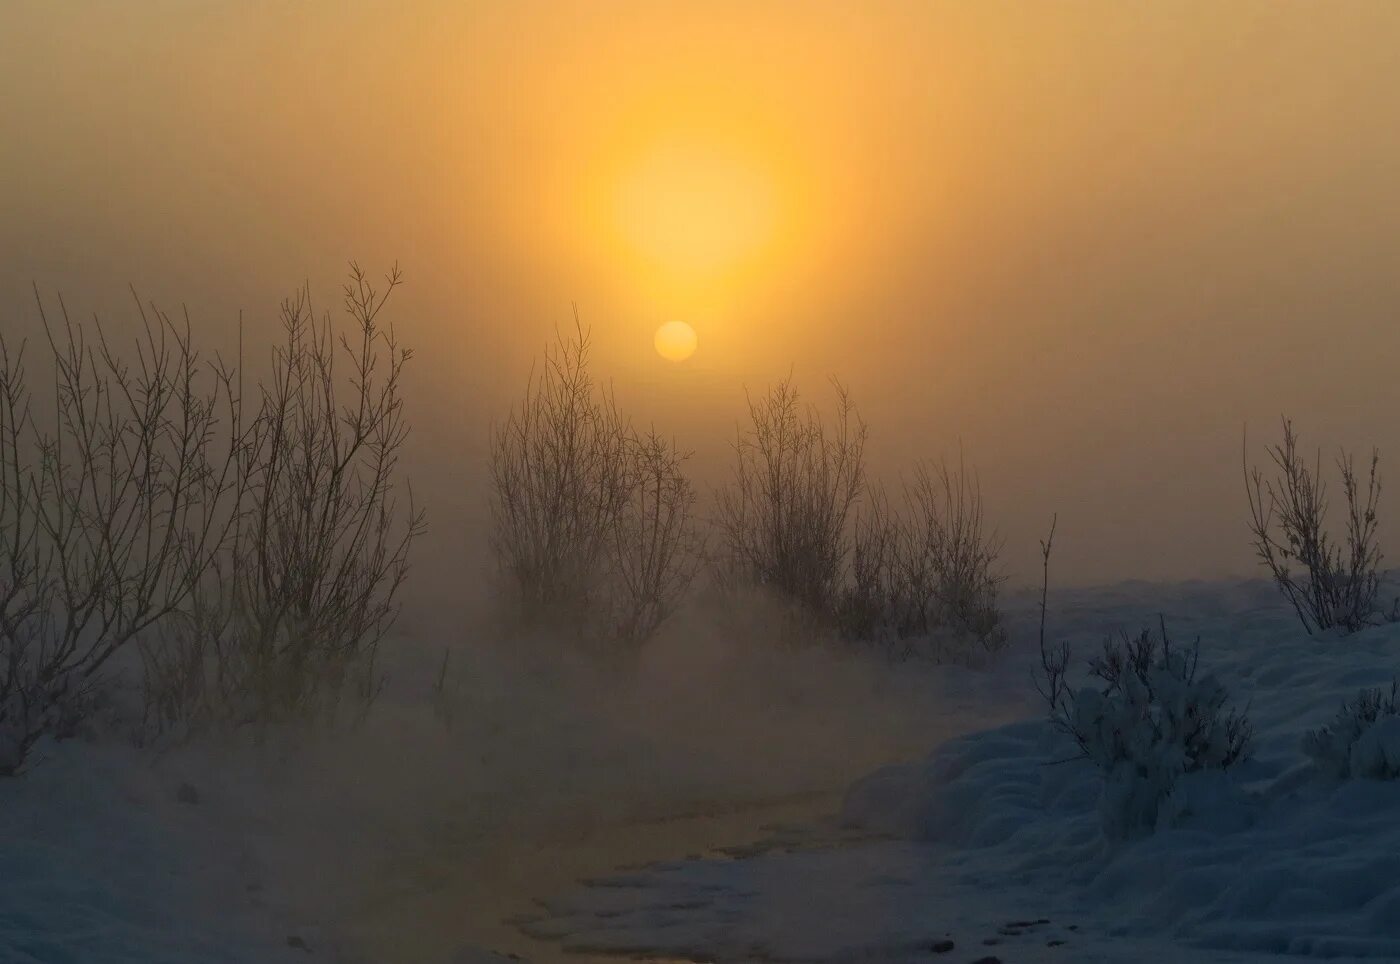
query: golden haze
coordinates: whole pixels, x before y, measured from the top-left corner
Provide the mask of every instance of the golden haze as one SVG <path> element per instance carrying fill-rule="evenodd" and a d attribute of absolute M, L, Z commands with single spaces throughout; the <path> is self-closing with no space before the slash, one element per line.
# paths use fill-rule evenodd
<path fill-rule="evenodd" d="M 16 0 L 0 16 L 0 125 L 0 325 L 33 329 L 30 282 L 63 293 L 78 315 L 129 316 L 126 282 L 172 306 L 184 301 L 209 340 L 230 344 L 238 308 L 246 308 L 251 341 L 283 292 L 307 278 L 328 303 L 345 259 L 407 268 L 399 335 L 421 349 L 415 363 L 416 485 L 435 510 L 434 539 L 471 542 L 481 516 L 480 459 L 486 426 L 511 400 L 571 300 L 593 326 L 598 366 L 637 413 L 694 449 L 701 478 L 718 479 L 743 394 L 791 371 L 817 397 L 829 373 L 845 379 L 871 421 L 877 470 L 965 449 L 980 473 L 1014 573 L 1033 573 L 1035 541 L 1053 511 L 1060 512 L 1059 566 L 1066 581 L 1251 571 L 1240 522 L 1239 429 L 1292 411 L 1317 442 L 1378 445 L 1400 459 L 1396 246 L 1400 225 L 1400 100 L 1394 82 L 1400 7 L 1386 2 L 1192 2 L 584 3 L 248 4 L 234 1 L 64 4 Z M 657 326 L 677 317 L 695 326 L 705 345 L 686 366 L 664 365 L 650 343 Z"/>

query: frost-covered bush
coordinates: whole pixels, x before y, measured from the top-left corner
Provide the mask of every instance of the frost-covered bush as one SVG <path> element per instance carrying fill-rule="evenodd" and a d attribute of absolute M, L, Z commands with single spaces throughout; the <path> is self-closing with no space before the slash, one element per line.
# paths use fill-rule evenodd
<path fill-rule="evenodd" d="M 1052 709 L 1056 724 L 1074 740 L 1080 752 L 1103 771 L 1105 783 L 1100 805 L 1104 832 L 1111 839 L 1120 839 L 1151 830 L 1157 825 L 1159 808 L 1183 774 L 1226 769 L 1249 754 L 1252 730 L 1245 714 L 1227 706 L 1228 692 L 1212 675 L 1198 675 L 1199 640 L 1187 651 L 1174 650 L 1163 625 L 1159 640 L 1149 629 L 1132 638 L 1125 634 L 1105 640 L 1103 652 L 1090 661 L 1090 673 L 1103 685 L 1084 687 Z"/>
<path fill-rule="evenodd" d="M 1363 778 L 1391 780 L 1400 778 L 1400 709 L 1397 705 L 1397 683 L 1393 681 L 1389 692 L 1379 689 L 1361 690 L 1355 699 L 1345 702 L 1331 723 L 1306 734 L 1303 741 L 1304 752 L 1325 772 L 1338 778 Z"/>

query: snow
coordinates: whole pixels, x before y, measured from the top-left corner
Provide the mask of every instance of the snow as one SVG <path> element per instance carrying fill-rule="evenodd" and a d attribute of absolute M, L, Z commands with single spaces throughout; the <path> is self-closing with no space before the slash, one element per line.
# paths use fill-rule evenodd
<path fill-rule="evenodd" d="M 72 742 L 40 744 L 36 763 L 23 776 L 0 783 L 0 960 L 22 964 L 230 964 L 296 960 L 285 933 L 273 933 L 258 913 L 235 868 L 211 848 L 199 827 L 198 805 L 135 748 Z"/>
<path fill-rule="evenodd" d="M 1109 630 L 1136 630 L 1163 613 L 1176 640 L 1200 634 L 1203 678 L 1217 679 L 1257 726 L 1255 756 L 1227 771 L 1205 769 L 1177 777 L 1156 809 L 1152 833 L 1119 841 L 1106 834 L 1099 813 L 1105 795 L 1123 792 L 1116 772 L 1108 779 L 1045 721 L 1035 718 L 947 741 L 923 759 L 881 769 L 852 785 L 837 820 L 775 839 L 768 852 L 743 860 L 691 860 L 657 865 L 553 899 L 528 928 L 572 948 L 704 958 L 793 960 L 936 959 L 933 944 L 953 940 L 952 959 L 973 960 L 990 953 L 1005 961 L 1252 961 L 1282 955 L 1351 960 L 1400 960 L 1400 781 L 1341 779 L 1307 760 L 1302 737 L 1330 720 L 1360 688 L 1387 686 L 1400 664 L 1400 627 L 1376 627 L 1347 638 L 1308 638 L 1265 584 L 1197 583 L 1166 588 L 1138 584 L 1063 594 L 1052 600 L 1053 631 L 1076 642 L 1076 659 L 1087 658 Z M 1363 731 L 1352 750 L 1356 773 L 1379 773 L 1400 758 L 1400 717 L 1384 717 Z M 1021 600 L 1019 657 L 1029 666 L 1030 614 Z"/>
<path fill-rule="evenodd" d="M 1202 698 L 1247 708 L 1256 731 L 1254 756 L 1230 768 L 1179 772 L 1156 788 L 1136 834 L 1105 833 L 1103 807 L 1134 784 L 1075 755 L 1073 744 L 1038 715 L 972 733 L 968 715 L 1006 721 L 1031 688 L 1036 616 L 1031 594 L 1012 599 L 1012 644 L 1001 664 L 985 672 L 923 667 L 910 675 L 928 712 L 917 718 L 936 747 L 920 758 L 874 770 L 849 786 L 838 814 L 798 826 L 775 827 L 760 845 L 620 870 L 541 898 L 539 911 L 516 921 L 525 934 L 571 952 L 702 959 L 799 961 L 918 960 L 1037 962 L 1253 962 L 1286 957 L 1400 961 L 1400 780 L 1366 778 L 1400 772 L 1400 717 L 1386 712 L 1350 724 L 1359 690 L 1387 687 L 1400 665 L 1400 626 L 1376 627 L 1349 637 L 1308 637 L 1269 586 L 1255 581 L 1135 584 L 1052 593 L 1052 636 L 1071 640 L 1081 667 L 1109 632 L 1155 626 L 1160 611 L 1178 646 L 1200 635 Z M 463 759 L 456 737 L 399 724 L 341 747 L 343 766 L 291 755 L 266 787 L 231 753 L 141 751 L 120 739 L 44 743 L 29 774 L 0 783 L 0 962 L 196 964 L 316 960 L 370 962 L 384 958 L 341 955 L 337 920 L 362 911 L 362 881 L 414 847 L 443 850 L 454 839 L 490 841 L 507 823 L 468 822 L 461 800 L 500 814 L 553 813 L 528 798 L 534 783 L 563 810 L 601 814 L 616 794 L 647 793 L 657 812 L 742 786 L 764 792 L 820 785 L 809 763 L 860 726 L 860 707 L 889 707 L 910 695 L 866 679 L 867 696 L 841 705 L 833 682 L 853 686 L 850 666 L 837 661 L 785 695 L 783 706 L 754 712 L 775 694 L 753 673 L 714 672 L 714 679 L 750 680 L 755 692 L 716 702 L 717 684 L 694 687 L 698 667 L 649 679 L 646 702 L 618 701 L 615 719 L 589 712 L 597 738 L 579 720 L 581 702 L 549 698 L 559 719 L 518 711 L 518 690 L 501 688 L 514 710 L 470 719 L 460 730 L 480 754 L 452 769 L 440 761 Z M 736 734 L 771 734 L 786 724 L 801 757 L 755 746 L 743 755 L 755 772 L 713 753 Z M 455 933 L 431 942 L 443 963 L 506 959 Z M 646 745 L 630 750 L 612 731 L 643 717 L 650 722 Z M 299 886 L 319 889 L 322 907 L 302 920 L 290 893 Z M 409 744 L 431 767 L 386 770 Z M 396 921 L 429 923 L 405 893 Z M 1303 739 L 1325 725 L 1342 735 L 1335 741 Z M 425 800 L 447 801 L 452 811 L 413 810 Z M 793 706 L 812 708 L 798 726 Z M 487 766 L 488 752 L 512 764 Z"/>
<path fill-rule="evenodd" d="M 1386 716 L 1371 723 L 1363 729 L 1351 750 L 1350 769 L 1352 774 L 1365 778 L 1392 778 L 1400 774 L 1400 716 Z"/>

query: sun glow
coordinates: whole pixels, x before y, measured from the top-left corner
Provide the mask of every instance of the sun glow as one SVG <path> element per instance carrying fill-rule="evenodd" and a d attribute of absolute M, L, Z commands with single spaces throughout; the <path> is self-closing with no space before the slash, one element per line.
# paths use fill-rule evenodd
<path fill-rule="evenodd" d="M 633 306 L 633 318 L 686 318 L 692 322 L 670 321 L 654 330 L 654 351 L 669 362 L 683 362 L 697 350 L 696 320 L 704 322 L 707 358 L 733 359 L 737 348 L 747 352 L 764 336 L 750 327 L 741 337 L 737 322 L 775 278 L 791 278 L 792 266 L 814 236 L 809 224 L 814 213 L 801 160 L 781 134 L 780 125 L 758 125 L 746 119 L 706 108 L 701 122 L 676 126 L 660 108 L 646 104 L 629 111 L 622 132 L 596 149 L 571 187 L 578 204 L 573 225 L 587 241 L 592 271 L 609 279 Z"/>
<path fill-rule="evenodd" d="M 695 352 L 698 344 L 697 334 L 693 327 L 681 320 L 666 322 L 656 330 L 654 341 L 656 352 L 669 361 L 678 362 L 687 359 Z"/>
<path fill-rule="evenodd" d="M 617 216 L 622 236 L 644 257 L 669 267 L 680 264 L 699 272 L 720 271 L 758 255 L 773 238 L 777 220 L 775 188 L 754 162 L 713 148 L 704 149 L 677 144 L 654 149 L 624 177 L 618 191 Z"/>
<path fill-rule="evenodd" d="M 840 154 L 827 148 L 826 127 L 793 114 L 790 99 L 767 86 L 750 98 L 738 98 L 725 85 L 703 84 L 669 70 L 667 79 L 649 84 L 610 82 L 607 97 L 574 106 L 569 90 L 558 92 L 561 102 L 578 108 L 566 113 L 573 147 L 558 153 L 574 159 L 551 170 L 539 195 L 538 223 L 558 241 L 566 269 L 627 306 L 628 327 L 643 319 L 684 319 L 705 329 L 707 359 L 728 364 L 761 352 L 780 338 L 775 328 L 751 323 L 782 292 L 799 285 L 824 263 L 844 209 L 833 209 L 830 198 L 841 195 L 840 184 L 823 166 Z M 632 342 L 645 355 L 644 328 L 642 340 Z"/>

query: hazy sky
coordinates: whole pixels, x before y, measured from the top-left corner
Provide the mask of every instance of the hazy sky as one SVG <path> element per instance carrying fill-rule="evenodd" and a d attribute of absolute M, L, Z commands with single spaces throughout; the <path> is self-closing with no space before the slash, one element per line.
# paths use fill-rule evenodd
<path fill-rule="evenodd" d="M 847 382 L 872 426 L 871 456 L 881 472 L 962 449 L 977 467 L 1014 576 L 1031 576 L 1038 539 L 1052 512 L 1060 512 L 1057 571 L 1064 582 L 1249 573 L 1239 448 L 1245 421 L 1262 442 L 1280 412 L 1293 413 L 1308 442 L 1381 445 L 1398 482 L 1382 508 L 1393 547 L 1400 526 L 1400 4 L 1331 2 L 596 3 L 7 1 L 0 20 L 0 333 L 33 332 L 32 281 L 82 314 L 131 315 L 127 283 L 167 306 L 187 305 L 207 342 L 227 344 L 241 307 L 254 334 L 268 330 L 278 298 L 308 278 L 327 304 L 348 258 L 378 272 L 397 258 L 409 282 L 392 312 L 402 339 L 413 344 L 414 472 L 432 511 L 438 548 L 480 545 L 484 433 L 518 390 L 534 356 L 575 301 L 597 337 L 597 361 L 631 411 L 697 451 L 697 472 L 715 479 L 744 394 L 792 371 L 815 398 L 833 373 Z M 696 326 L 701 349 L 680 367 L 655 357 L 650 334 L 670 318 Z"/>

